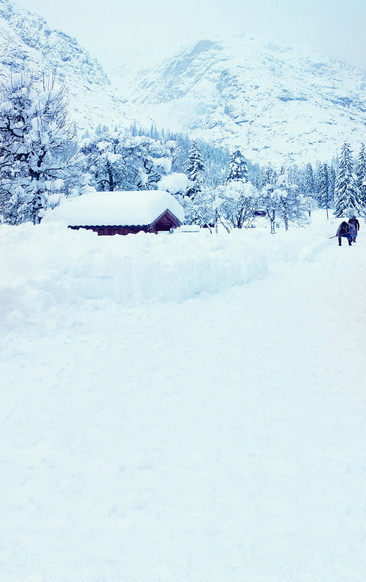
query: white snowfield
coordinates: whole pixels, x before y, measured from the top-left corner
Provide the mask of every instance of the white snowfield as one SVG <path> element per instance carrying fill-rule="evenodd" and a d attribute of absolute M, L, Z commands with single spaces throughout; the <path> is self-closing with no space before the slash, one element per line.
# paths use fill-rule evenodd
<path fill-rule="evenodd" d="M 366 439 L 365 294 L 366 224 L 362 221 L 358 243 L 338 248 L 336 239 L 329 240 L 339 222 L 317 213 L 310 227 L 278 231 L 274 237 L 261 227 L 225 234 L 193 233 L 104 237 L 51 224 L 0 227 L 1 282 L 0 292 L 1 426 L 0 582 L 364 582 L 366 574 Z"/>

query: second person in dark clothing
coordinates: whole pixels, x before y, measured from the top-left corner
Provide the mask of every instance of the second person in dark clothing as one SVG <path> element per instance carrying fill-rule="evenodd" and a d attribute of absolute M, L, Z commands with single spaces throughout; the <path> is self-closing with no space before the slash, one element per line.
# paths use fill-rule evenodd
<path fill-rule="evenodd" d="M 352 238 L 352 242 L 356 242 L 357 235 L 360 228 L 360 224 L 358 220 L 355 216 L 353 216 L 349 219 L 348 224 L 354 227 L 353 237 Z"/>

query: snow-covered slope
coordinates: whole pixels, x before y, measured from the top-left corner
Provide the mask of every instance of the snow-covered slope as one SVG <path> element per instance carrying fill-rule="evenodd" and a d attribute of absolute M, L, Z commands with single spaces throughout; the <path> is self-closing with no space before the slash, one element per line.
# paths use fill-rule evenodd
<path fill-rule="evenodd" d="M 1 582 L 364 582 L 366 569 L 366 469 L 365 456 L 366 428 L 365 309 L 363 272 L 366 259 L 364 221 L 356 245 L 338 247 L 335 239 L 328 240 L 339 221 L 327 220 L 323 210 L 308 228 L 280 230 L 275 237 L 259 227 L 214 235 L 208 233 L 101 237 L 89 232 L 75 232 L 53 224 L 0 226 L 0 367 L 1 389 L 0 424 L 1 517 L 0 546 Z"/>
<path fill-rule="evenodd" d="M 200 137 L 219 145 L 241 148 L 249 158 L 264 162 L 280 162 L 288 159 L 298 162 L 318 159 L 328 159 L 336 154 L 344 141 L 349 140 L 356 148 L 365 139 L 366 121 L 366 72 L 302 49 L 287 48 L 263 43 L 243 35 L 228 39 L 205 40 L 184 48 L 180 52 L 148 69 L 128 73 L 125 66 L 112 72 L 111 79 L 129 97 L 149 108 L 151 115 L 162 125 L 186 131 L 193 136 Z"/>
<path fill-rule="evenodd" d="M 13 72 L 30 72 L 36 78 L 56 74 L 56 79 L 67 86 L 70 103 L 70 113 L 80 129 L 92 128 L 101 123 L 125 126 L 135 123 L 149 126 L 150 120 L 139 109 L 136 105 L 127 103 L 123 97 L 116 95 L 108 78 L 97 61 L 91 58 L 87 52 L 80 47 L 76 40 L 56 30 L 50 30 L 43 18 L 19 8 L 10 0 L 0 0 L 0 76 L 6 76 Z"/>

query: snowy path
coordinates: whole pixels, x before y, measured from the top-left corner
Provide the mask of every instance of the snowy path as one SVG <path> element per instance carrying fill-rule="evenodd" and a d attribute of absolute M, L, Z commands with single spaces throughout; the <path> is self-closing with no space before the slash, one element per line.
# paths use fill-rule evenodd
<path fill-rule="evenodd" d="M 361 240 L 350 249 L 321 243 L 304 247 L 302 259 L 272 262 L 267 276 L 210 295 L 204 294 L 185 301 L 124 306 L 113 302 L 85 303 L 51 308 L 46 320 L 8 329 L 0 372 L 5 381 L 1 411 L 2 494 L 0 504 L 3 524 L 0 547 L 1 581 L 6 582 L 279 582 L 363 582 L 366 574 L 366 367 L 364 363 L 366 308 L 364 303 L 366 247 Z"/>

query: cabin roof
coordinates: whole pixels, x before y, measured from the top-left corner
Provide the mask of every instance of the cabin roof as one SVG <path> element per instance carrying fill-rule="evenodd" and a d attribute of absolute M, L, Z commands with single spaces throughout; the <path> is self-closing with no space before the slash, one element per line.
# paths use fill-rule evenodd
<path fill-rule="evenodd" d="M 184 219 L 184 212 L 182 206 L 166 191 L 148 190 L 150 191 L 130 191 L 96 192 L 89 193 L 70 199 L 64 198 L 58 207 L 46 213 L 44 220 L 48 222 L 53 221 L 63 222 L 69 226 L 94 226 L 98 225 L 141 226 L 151 225 L 168 210 L 182 223 Z"/>

